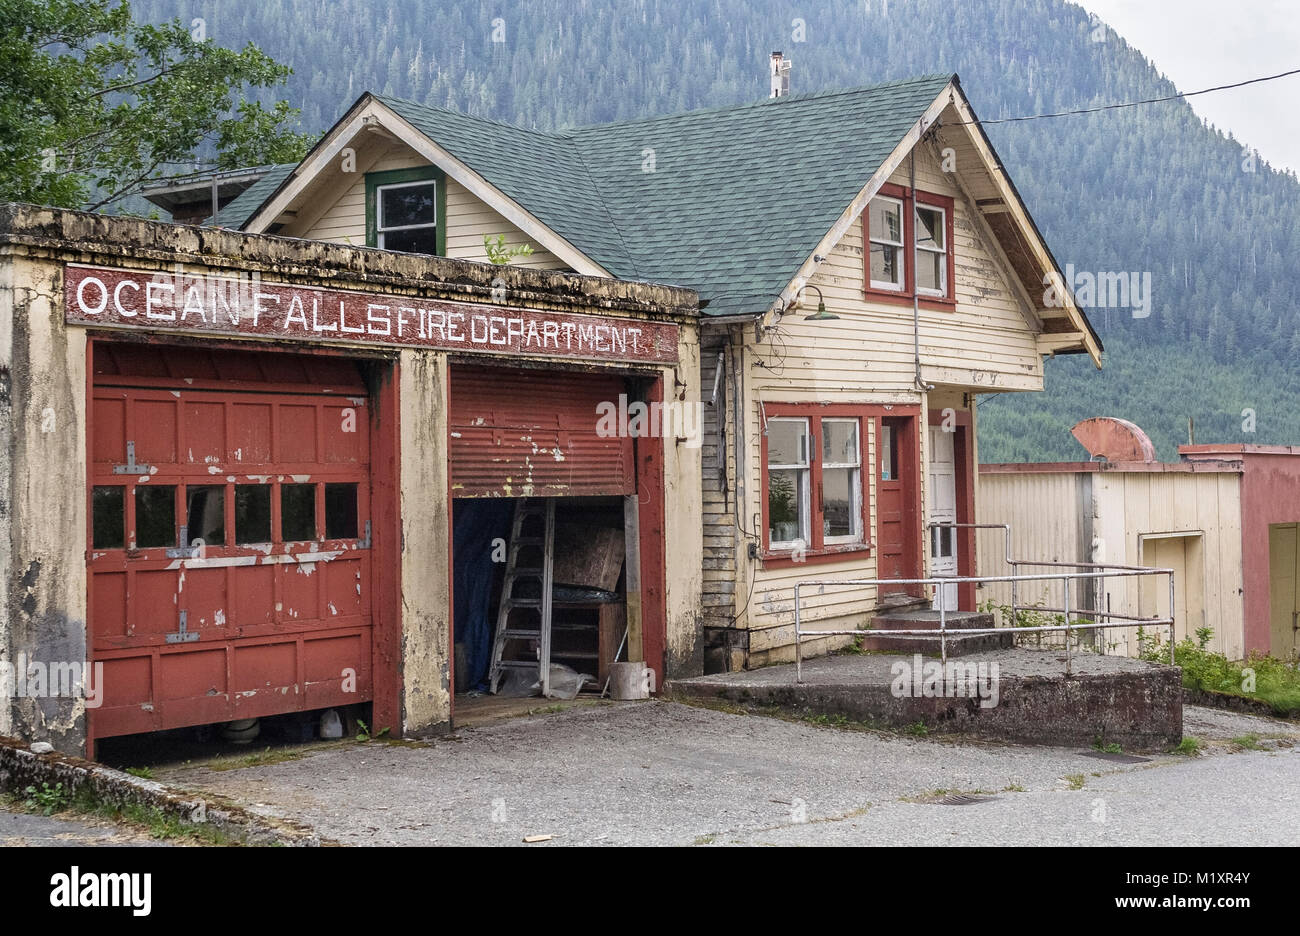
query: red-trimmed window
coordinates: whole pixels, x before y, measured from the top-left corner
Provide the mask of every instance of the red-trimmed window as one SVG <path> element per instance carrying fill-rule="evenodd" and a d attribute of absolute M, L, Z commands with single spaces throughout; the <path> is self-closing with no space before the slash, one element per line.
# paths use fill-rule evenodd
<path fill-rule="evenodd" d="M 862 216 L 864 245 L 864 290 L 868 297 L 890 303 L 910 303 L 914 293 L 925 308 L 951 308 L 955 306 L 953 229 L 954 199 L 886 183 L 871 201 Z"/>
<path fill-rule="evenodd" d="M 868 462 L 866 440 L 870 416 L 860 407 L 787 404 L 766 405 L 766 424 L 762 438 L 764 554 L 766 558 L 790 558 L 858 552 L 868 549 L 867 477 L 862 468 Z"/>

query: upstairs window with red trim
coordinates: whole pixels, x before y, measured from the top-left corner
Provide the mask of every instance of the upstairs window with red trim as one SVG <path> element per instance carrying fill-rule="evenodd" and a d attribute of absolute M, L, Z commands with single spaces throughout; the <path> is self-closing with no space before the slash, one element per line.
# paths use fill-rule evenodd
<path fill-rule="evenodd" d="M 955 306 L 953 228 L 954 202 L 952 198 L 886 184 L 863 212 L 864 262 L 864 290 L 869 298 L 887 302 L 910 304 L 914 293 L 925 308 L 950 308 Z"/>
<path fill-rule="evenodd" d="M 813 407 L 790 404 L 766 406 L 767 418 L 763 444 L 764 552 L 770 559 L 860 551 L 869 548 L 866 532 L 868 522 L 863 471 L 867 417 L 858 407 L 838 406 L 828 413 L 819 405 L 816 416 L 809 412 Z"/>

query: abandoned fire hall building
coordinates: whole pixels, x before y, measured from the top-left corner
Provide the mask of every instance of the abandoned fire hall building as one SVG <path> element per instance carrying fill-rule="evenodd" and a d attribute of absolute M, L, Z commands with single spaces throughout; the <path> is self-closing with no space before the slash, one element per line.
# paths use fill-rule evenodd
<path fill-rule="evenodd" d="M 1057 264 L 952 74 L 557 132 L 541 132 L 366 93 L 299 163 L 250 173 L 204 227 L 172 225 L 7 207 L 0 230 L 12 431 L 3 649 L 105 662 L 104 700 L 96 708 L 20 698 L 0 718 L 0 731 L 63 738 L 65 748 L 116 735 L 371 701 L 374 726 L 415 734 L 449 726 L 460 690 L 497 690 L 511 635 L 521 634 L 545 690 L 544 657 L 603 683 L 612 660 L 645 661 L 656 681 L 789 659 L 793 641 L 793 585 L 802 579 L 908 578 L 977 572 L 974 533 L 951 524 L 975 522 L 977 394 L 1042 390 L 1044 356 L 1086 353 L 1100 367 L 1101 343 L 1062 282 Z M 879 607 L 911 602 L 974 609 L 974 587 L 897 585 L 804 591 L 804 627 L 865 627 Z M 256 279 L 233 323 L 221 298 L 186 316 L 186 280 Z M 681 417 L 653 432 L 605 431 L 598 420 L 656 402 Z M 540 610 L 549 636 L 539 649 L 513 615 Z M 844 643 L 828 636 L 808 652 Z"/>
<path fill-rule="evenodd" d="M 80 753 L 113 736 L 371 703 L 374 725 L 417 735 L 449 724 L 454 686 L 451 609 L 453 564 L 486 561 L 452 549 L 452 495 L 458 491 L 568 499 L 590 535 L 627 530 L 633 569 L 613 584 L 627 608 L 631 654 L 688 668 L 697 656 L 700 561 L 698 452 L 672 438 L 597 436 L 595 402 L 690 397 L 696 393 L 695 295 L 687 290 L 24 206 L 5 206 L 0 213 L 0 286 L 4 299 L 6 537 L 2 557 L 8 589 L 0 629 L 6 660 L 102 663 L 102 675 L 81 700 L 18 692 L 0 712 L 0 730 Z"/>

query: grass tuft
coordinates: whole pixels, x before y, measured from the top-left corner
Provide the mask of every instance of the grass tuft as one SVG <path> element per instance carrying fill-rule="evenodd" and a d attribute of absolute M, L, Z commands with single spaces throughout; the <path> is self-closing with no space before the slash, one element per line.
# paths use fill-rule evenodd
<path fill-rule="evenodd" d="M 1189 756 L 1195 756 L 1199 754 L 1201 749 L 1201 744 L 1195 737 L 1189 736 L 1184 736 L 1178 745 L 1171 749 L 1170 753 L 1178 755 Z"/>

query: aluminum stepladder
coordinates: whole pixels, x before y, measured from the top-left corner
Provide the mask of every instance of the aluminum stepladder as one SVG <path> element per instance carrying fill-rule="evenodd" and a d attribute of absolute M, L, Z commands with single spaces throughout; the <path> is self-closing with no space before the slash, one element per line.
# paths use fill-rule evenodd
<path fill-rule="evenodd" d="M 555 499 L 521 499 L 516 503 L 501 595 L 490 673 L 490 691 L 495 694 L 506 669 L 534 669 L 538 672 L 543 696 L 548 696 L 552 637 L 552 602 L 555 529 Z M 520 565 L 519 557 L 522 550 L 530 550 L 541 559 L 541 567 Z M 522 582 L 536 582 L 536 595 L 520 596 L 515 589 Z M 541 518 L 542 536 L 527 535 L 528 520 Z M 512 611 L 525 610 L 534 621 L 512 620 Z M 535 660 L 528 657 L 533 641 L 537 641 L 538 651 Z M 524 656 L 519 656 L 521 644 Z"/>

